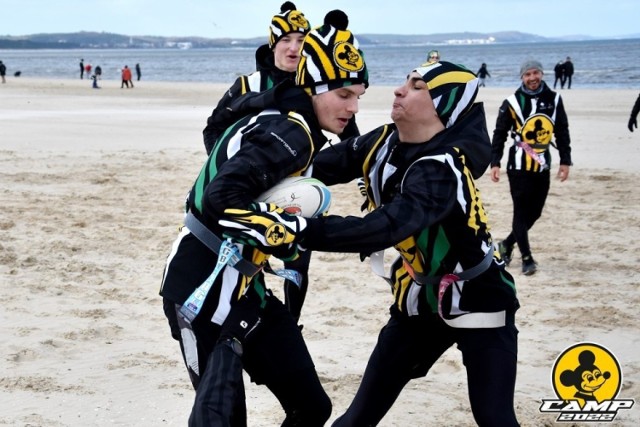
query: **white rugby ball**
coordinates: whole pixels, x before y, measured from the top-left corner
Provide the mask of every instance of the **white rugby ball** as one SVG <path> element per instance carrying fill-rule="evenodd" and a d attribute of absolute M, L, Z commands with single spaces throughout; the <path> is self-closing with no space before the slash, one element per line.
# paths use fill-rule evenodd
<path fill-rule="evenodd" d="M 259 196 L 255 201 L 275 204 L 289 213 L 304 217 L 316 217 L 327 213 L 331 203 L 331 192 L 321 181 L 308 177 L 298 176 L 296 177 L 287 177 L 270 189 Z"/>

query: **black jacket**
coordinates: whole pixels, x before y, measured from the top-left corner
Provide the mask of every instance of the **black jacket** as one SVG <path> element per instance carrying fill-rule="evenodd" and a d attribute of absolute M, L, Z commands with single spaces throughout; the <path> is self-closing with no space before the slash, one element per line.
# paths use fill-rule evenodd
<path fill-rule="evenodd" d="M 248 209 L 250 204 L 261 194 L 287 176 L 301 174 L 309 167 L 317 150 L 321 149 L 326 141 L 314 114 L 310 95 L 286 81 L 268 91 L 249 93 L 242 97 L 232 99 L 228 109 L 224 109 L 225 119 L 234 123 L 215 142 L 209 157 L 202 167 L 188 195 L 186 208 L 194 214 L 206 227 L 219 236 L 223 235 L 218 220 L 227 208 Z M 161 291 L 162 296 L 181 305 L 187 298 L 211 273 L 217 261 L 217 256 L 190 234 L 181 239 L 166 271 Z M 264 295 L 265 283 L 263 274 L 259 273 L 250 279 L 240 275 L 236 278 L 230 273 L 228 277 L 223 274 L 219 275 L 209 298 L 217 313 L 222 305 L 244 293 L 246 286 L 257 286 L 257 292 Z M 269 256 L 245 244 L 242 250 L 243 257 L 257 264 L 263 263 Z M 221 324 L 224 316 L 213 320 Z"/>
<path fill-rule="evenodd" d="M 326 141 L 313 110 L 310 96 L 290 81 L 285 81 L 272 89 L 262 92 L 254 92 L 230 100 L 227 107 L 219 116 L 220 120 L 234 123 L 216 140 L 211 152 L 192 188 L 187 205 L 197 216 L 201 216 L 207 226 L 214 231 L 218 231 L 218 220 L 226 208 L 246 209 L 258 196 L 286 177 L 304 172 L 310 165 L 316 152 L 322 148 Z"/>
<path fill-rule="evenodd" d="M 549 88 L 543 80 L 541 89 L 537 94 L 533 95 L 524 91 L 522 86 L 515 91 L 514 95 L 504 101 L 501 106 L 498 114 L 492 140 L 492 149 L 491 166 L 500 166 L 506 140 L 510 136 L 516 139 L 522 127 L 529 117 L 535 114 L 543 114 L 551 120 L 551 129 L 544 129 L 548 133 L 547 149 L 543 147 L 539 148 L 540 152 L 545 156 L 547 166 L 551 164 L 551 157 L 548 145 L 552 145 L 551 132 L 555 138 L 555 144 L 559 152 L 561 165 L 572 165 L 568 118 L 566 114 L 561 96 Z M 529 172 L 539 172 L 543 169 L 535 162 L 530 159 L 525 151 L 517 147 L 514 143 L 509 150 L 509 158 L 507 164 L 507 170 L 519 170 Z"/>
<path fill-rule="evenodd" d="M 401 143 L 394 125 L 386 125 L 360 137 L 347 140 L 321 151 L 314 161 L 312 175 L 329 185 L 347 182 L 364 175 L 369 199 L 374 209 L 364 217 L 349 216 L 345 217 L 331 216 L 307 220 L 307 229 L 302 245 L 313 250 L 369 253 L 394 246 L 406 262 L 394 262 L 391 278 L 397 309 L 410 315 L 425 311 L 436 312 L 437 285 L 429 284 L 421 287 L 413 281 L 409 270 L 433 277 L 468 269 L 481 263 L 487 253 L 494 254 L 486 216 L 474 180 L 485 172 L 490 160 L 490 144 L 483 107 L 477 103 L 457 124 L 443 131 L 427 142 L 419 144 Z M 505 272 L 503 263 L 496 259 L 486 271 L 465 286 L 459 309 L 471 311 L 497 311 L 517 308 L 512 278 Z"/>
<path fill-rule="evenodd" d="M 564 74 L 567 76 L 572 76 L 574 73 L 574 66 L 572 62 L 570 61 L 565 61 L 564 65 L 563 63 L 564 69 Z"/>

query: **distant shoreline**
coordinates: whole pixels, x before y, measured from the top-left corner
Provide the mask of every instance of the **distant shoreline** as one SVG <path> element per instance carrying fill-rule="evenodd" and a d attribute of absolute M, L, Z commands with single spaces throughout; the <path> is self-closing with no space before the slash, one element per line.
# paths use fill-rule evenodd
<path fill-rule="evenodd" d="M 552 70 L 557 62 L 571 55 L 575 68 L 573 88 L 640 89 L 640 42 L 636 40 L 600 41 L 487 44 L 483 45 L 416 45 L 407 43 L 401 46 L 373 45 L 363 47 L 371 83 L 377 85 L 395 85 L 406 76 L 407 72 L 424 62 L 427 52 L 434 48 L 439 50 L 443 60 L 465 65 L 475 73 L 483 62 L 487 64 L 490 75 L 486 82 L 489 87 L 515 87 L 520 83 L 518 71 L 523 59 L 534 58 L 541 62 L 546 72 L 545 77 L 548 83 L 553 84 L 554 78 Z M 141 64 L 143 81 L 193 81 L 231 84 L 239 75 L 253 72 L 256 66 L 254 48 L 236 46 L 232 48 L 197 49 L 70 49 L 8 50 L 0 51 L 0 58 L 7 67 L 7 76 L 12 76 L 17 71 L 21 71 L 23 77 L 62 78 L 79 78 L 79 61 L 84 58 L 84 65 L 101 66 L 103 79 L 120 79 L 120 70 L 126 65 Z M 603 61 L 595 52 L 607 52 L 607 60 Z"/>
<path fill-rule="evenodd" d="M 78 32 L 74 33 L 54 33 L 13 36 L 0 36 L 0 50 L 81 49 L 198 49 L 220 48 L 256 48 L 265 43 L 264 37 L 242 38 L 167 37 L 163 36 L 138 36 L 99 32 Z M 556 37 L 548 37 L 515 31 L 502 31 L 500 32 L 485 33 L 467 32 L 405 35 L 401 34 L 374 34 L 368 33 L 358 34 L 358 39 L 362 47 L 384 46 L 388 47 L 399 46 L 450 46 L 463 45 L 551 43 L 595 41 L 608 41 L 640 39 L 640 34 L 635 34 L 601 38 L 584 35 L 575 35 Z"/>

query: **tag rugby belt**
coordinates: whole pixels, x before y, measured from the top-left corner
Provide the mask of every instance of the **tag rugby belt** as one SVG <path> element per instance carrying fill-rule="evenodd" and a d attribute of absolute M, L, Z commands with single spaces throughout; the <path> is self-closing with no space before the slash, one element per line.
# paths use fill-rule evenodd
<path fill-rule="evenodd" d="M 218 256 L 222 240 L 204 225 L 190 212 L 188 212 L 183 223 L 191 232 L 199 240 Z M 258 273 L 262 268 L 244 259 L 240 259 L 233 267 L 245 276 L 251 277 Z"/>

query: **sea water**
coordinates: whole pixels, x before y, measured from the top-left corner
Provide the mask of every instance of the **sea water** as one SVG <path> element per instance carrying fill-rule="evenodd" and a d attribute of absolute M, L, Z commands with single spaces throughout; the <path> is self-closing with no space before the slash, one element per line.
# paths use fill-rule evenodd
<path fill-rule="evenodd" d="M 408 72 L 426 60 L 427 52 L 434 48 L 440 51 L 441 59 L 462 64 L 474 72 L 480 68 L 481 63 L 486 63 L 491 77 L 487 79 L 487 85 L 497 87 L 513 87 L 519 84 L 519 67 L 525 59 L 536 59 L 542 63 L 546 73 L 545 80 L 553 84 L 555 64 L 569 56 L 574 64 L 573 88 L 619 88 L 640 89 L 640 39 L 590 41 L 471 45 L 409 46 L 362 46 L 368 67 L 371 85 L 400 85 Z M 7 75 L 12 77 L 14 72 L 20 70 L 25 77 L 60 79 L 65 78 L 79 78 L 79 65 L 80 59 L 94 67 L 101 65 L 103 79 L 120 80 L 120 70 L 126 65 L 133 70 L 137 62 L 142 67 L 142 80 L 202 82 L 231 84 L 238 75 L 252 72 L 255 68 L 255 49 L 218 48 L 210 49 L 116 49 L 38 50 L 0 50 L 0 59 L 8 66 Z"/>

